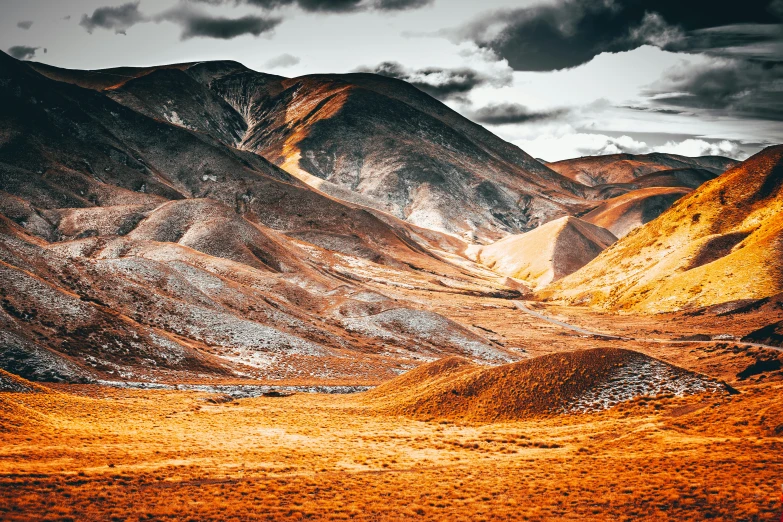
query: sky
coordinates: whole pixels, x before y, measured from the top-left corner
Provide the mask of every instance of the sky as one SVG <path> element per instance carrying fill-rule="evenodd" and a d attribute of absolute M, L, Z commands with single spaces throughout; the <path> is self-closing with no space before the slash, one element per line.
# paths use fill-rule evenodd
<path fill-rule="evenodd" d="M 744 159 L 767 145 L 783 143 L 783 0 L 745 0 L 741 2 L 659 0 L 183 0 L 0 0 L 0 49 L 15 57 L 68 68 L 91 69 L 224 59 L 239 61 L 251 69 L 292 77 L 316 73 L 373 72 L 404 79 L 536 157 L 550 161 L 595 154 L 669 152 L 690 156 L 716 154 Z"/>

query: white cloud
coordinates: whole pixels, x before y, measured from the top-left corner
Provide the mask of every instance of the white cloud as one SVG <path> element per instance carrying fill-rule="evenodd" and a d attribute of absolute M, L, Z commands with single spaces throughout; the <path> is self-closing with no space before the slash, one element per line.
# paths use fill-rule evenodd
<path fill-rule="evenodd" d="M 681 41 L 685 36 L 684 32 L 678 27 L 667 24 L 663 17 L 657 13 L 651 12 L 646 12 L 641 23 L 642 24 L 630 30 L 630 38 L 635 41 L 650 44 L 660 48 L 673 43 Z"/>
<path fill-rule="evenodd" d="M 639 154 L 649 152 L 651 148 L 644 142 L 638 141 L 626 135 L 615 137 L 597 133 L 570 132 L 568 133 L 542 134 L 533 139 L 519 140 L 513 142 L 531 155 L 550 161 L 554 161 L 589 155 L 599 155 L 623 153 L 625 152 Z"/>
<path fill-rule="evenodd" d="M 689 156 L 718 155 L 722 156 L 735 157 L 740 154 L 740 144 L 727 140 L 723 140 L 716 143 L 710 143 L 701 139 L 688 139 L 678 142 L 670 141 L 663 145 L 656 148 L 657 151 Z"/>
<path fill-rule="evenodd" d="M 628 135 L 612 136 L 600 133 L 578 132 L 568 125 L 550 127 L 548 131 L 531 138 L 521 138 L 512 142 L 535 157 L 542 158 L 548 161 L 555 161 L 585 156 L 626 153 L 635 154 L 645 154 L 653 152 L 663 152 L 687 156 L 720 155 L 744 160 L 748 155 L 742 151 L 740 143 L 730 140 L 723 140 L 712 142 L 697 138 L 688 138 L 681 141 L 672 140 L 660 145 L 652 145 Z"/>

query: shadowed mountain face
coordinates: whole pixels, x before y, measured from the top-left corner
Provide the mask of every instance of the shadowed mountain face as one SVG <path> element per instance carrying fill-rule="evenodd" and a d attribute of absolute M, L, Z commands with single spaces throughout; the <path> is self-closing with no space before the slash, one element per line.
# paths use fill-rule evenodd
<path fill-rule="evenodd" d="M 783 243 L 783 222 L 780 218 L 783 207 L 783 145 L 766 149 L 680 199 L 657 219 L 633 231 L 582 269 L 543 291 L 542 296 L 557 299 L 606 307 L 655 312 L 710 305 L 733 300 L 768 297 L 783 291 L 783 267 L 780 254 Z"/>
<path fill-rule="evenodd" d="M 281 378 L 332 382 L 347 378 L 378 381 L 424 361 L 455 353 L 486 363 L 516 361 L 521 356 L 438 314 L 421 310 L 394 289 L 516 296 L 485 270 L 477 277 L 466 259 L 459 268 L 439 256 L 461 252 L 466 246 L 455 238 L 416 227 L 398 219 L 326 197 L 253 152 L 231 147 L 245 131 L 245 116 L 200 82 L 238 65 L 215 63 L 191 76 L 176 67 L 128 73 L 124 82 L 101 85 L 99 74 L 45 70 L 48 75 L 68 76 L 65 83 L 44 77 L 29 66 L 0 53 L 0 267 L 0 367 L 35 380 L 69 381 L 189 376 Z M 168 94 L 155 88 L 168 85 Z"/>

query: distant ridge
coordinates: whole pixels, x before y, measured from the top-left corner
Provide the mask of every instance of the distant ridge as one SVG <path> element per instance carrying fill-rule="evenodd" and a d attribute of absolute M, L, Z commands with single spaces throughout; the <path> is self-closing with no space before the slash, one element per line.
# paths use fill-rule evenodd
<path fill-rule="evenodd" d="M 729 158 L 718 156 L 689 157 L 665 153 L 652 153 L 643 155 L 623 154 L 616 154 L 597 156 L 589 156 L 547 163 L 548 167 L 568 178 L 588 186 L 595 186 L 616 183 L 631 183 L 641 177 L 657 172 L 675 169 L 694 168 L 707 170 L 717 175 L 734 166 L 740 162 Z"/>

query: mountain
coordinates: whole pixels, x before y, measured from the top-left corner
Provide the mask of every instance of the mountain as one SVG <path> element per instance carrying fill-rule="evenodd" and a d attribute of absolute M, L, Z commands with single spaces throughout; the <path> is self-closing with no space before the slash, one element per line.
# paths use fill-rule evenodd
<path fill-rule="evenodd" d="M 583 198 L 591 196 L 593 191 L 552 171 L 538 161 L 405 82 L 372 74 L 316 75 L 290 79 L 252 71 L 234 62 L 202 62 L 155 69 L 107 70 L 109 81 L 95 81 L 103 71 L 67 71 L 38 66 L 42 74 L 99 90 L 135 111 L 210 135 L 216 139 L 260 155 L 321 192 L 380 211 L 413 224 L 473 240 L 488 241 L 534 228 L 541 223 L 587 208 Z"/>
<path fill-rule="evenodd" d="M 245 117 L 179 66 L 143 70 L 101 83 L 102 74 L 67 72 L 67 82 L 49 78 L 61 70 L 41 74 L 28 65 L 0 53 L 0 368 L 33 380 L 79 382 L 125 379 L 298 379 L 302 381 L 383 380 L 424 361 L 455 354 L 492 364 L 517 360 L 523 355 L 408 300 L 405 291 L 507 296 L 519 295 L 486 271 L 445 261 L 467 246 L 454 237 L 417 227 L 396 218 L 328 197 L 254 153 L 236 147 Z M 163 96 L 157 85 L 167 85 L 172 102 Z M 215 71 L 199 70 L 202 79 Z M 217 69 L 237 66 L 220 62 Z"/>
<path fill-rule="evenodd" d="M 476 261 L 499 273 L 526 282 L 534 289 L 539 289 L 574 272 L 586 264 L 617 240 L 613 234 L 605 229 L 574 217 L 565 217 L 550 222 L 524 234 L 509 236 L 488 246 L 476 247 L 468 251 Z"/>
<path fill-rule="evenodd" d="M 783 222 L 780 218 L 783 207 L 783 145 L 767 148 L 680 199 L 658 218 L 630 233 L 579 271 L 563 279 L 541 292 L 543 298 L 615 309 L 657 312 L 710 305 L 735 300 L 761 298 L 780 293 L 783 289 Z"/>
<path fill-rule="evenodd" d="M 234 73 L 212 80 L 210 86 L 249 117 L 249 130 L 241 146 L 257 152 L 290 173 L 325 192 L 344 199 L 346 190 L 362 196 L 360 202 L 420 226 L 455 234 L 469 239 L 492 240 L 510 233 L 528 230 L 553 218 L 565 215 L 580 207 L 585 189 L 545 167 L 519 149 L 503 141 L 405 82 L 368 74 L 320 75 L 273 81 L 263 78 L 269 97 L 248 103 L 244 90 L 259 73 Z"/>
<path fill-rule="evenodd" d="M 656 218 L 662 213 L 670 208 L 672 204 L 691 190 L 686 188 L 670 187 L 653 187 L 634 190 L 607 200 L 588 213 L 579 217 L 583 220 L 608 230 L 618 238 L 623 237 L 636 228 Z"/>
<path fill-rule="evenodd" d="M 667 153 L 653 153 L 644 155 L 622 154 L 583 157 L 555 162 L 547 163 L 548 167 L 571 180 L 590 186 L 595 186 L 618 183 L 632 183 L 639 178 L 662 171 L 684 169 L 702 169 L 717 175 L 736 165 L 737 161 L 728 158 L 717 156 L 688 157 Z"/>

